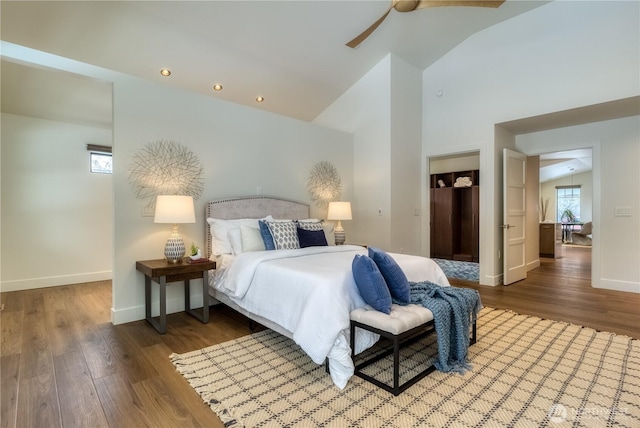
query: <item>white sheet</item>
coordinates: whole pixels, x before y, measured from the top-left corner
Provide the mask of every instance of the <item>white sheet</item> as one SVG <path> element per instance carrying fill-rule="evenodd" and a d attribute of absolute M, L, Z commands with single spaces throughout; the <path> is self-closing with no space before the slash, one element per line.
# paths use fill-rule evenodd
<path fill-rule="evenodd" d="M 232 257 L 226 256 L 217 260 L 218 267 L 211 281 L 214 288 L 228 295 L 233 301 L 244 309 L 274 322 L 292 333 L 292 338 L 317 364 L 321 364 L 329 357 L 332 379 L 338 387 L 343 388 L 353 372 L 348 336 L 350 311 L 356 308 L 365 306 L 353 278 L 351 264 L 356 254 L 367 254 L 367 248 L 345 245 L 326 247 L 311 247 L 302 249 L 243 253 Z M 444 285 L 449 285 L 445 275 L 436 263 L 427 258 L 398 254 L 391 254 L 401 267 L 410 281 L 428 280 Z M 378 336 L 358 329 L 358 353 L 371 346 L 378 340 Z"/>

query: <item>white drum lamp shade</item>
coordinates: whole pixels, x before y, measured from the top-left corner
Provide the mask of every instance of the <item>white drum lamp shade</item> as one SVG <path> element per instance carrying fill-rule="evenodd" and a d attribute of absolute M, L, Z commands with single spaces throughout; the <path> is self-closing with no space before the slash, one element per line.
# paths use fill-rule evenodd
<path fill-rule="evenodd" d="M 191 196 L 175 195 L 158 195 L 156 201 L 156 206 L 154 219 L 154 223 L 168 223 L 173 224 L 173 231 L 165 246 L 164 254 L 166 259 L 172 263 L 177 263 L 181 261 L 185 254 L 186 250 L 184 242 L 182 238 L 178 233 L 178 224 L 185 223 L 195 223 L 195 212 L 193 199 Z"/>
<path fill-rule="evenodd" d="M 329 220 L 338 220 L 338 223 L 334 231 L 335 237 L 335 241 L 336 245 L 340 245 L 344 244 L 346 237 L 344 230 L 341 224 L 342 220 L 352 220 L 352 215 L 350 202 L 330 202 L 329 204 L 327 218 Z"/>

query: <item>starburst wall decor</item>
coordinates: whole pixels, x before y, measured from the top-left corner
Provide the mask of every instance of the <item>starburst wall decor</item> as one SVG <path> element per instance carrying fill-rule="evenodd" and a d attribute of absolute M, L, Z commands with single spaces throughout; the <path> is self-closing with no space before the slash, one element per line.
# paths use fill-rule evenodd
<path fill-rule="evenodd" d="M 149 143 L 134 155 L 130 168 L 129 180 L 138 199 L 147 200 L 147 206 L 155 206 L 156 195 L 183 195 L 192 196 L 195 201 L 201 196 L 204 187 L 203 174 L 203 166 L 197 157 L 186 147 L 174 141 L 168 140 L 160 140 L 155 142 Z"/>
<path fill-rule="evenodd" d="M 340 200 L 342 189 L 341 179 L 336 168 L 329 161 L 321 161 L 314 166 L 311 171 L 307 181 L 308 191 L 312 201 L 314 201 L 317 207 L 327 209 L 329 202 Z"/>

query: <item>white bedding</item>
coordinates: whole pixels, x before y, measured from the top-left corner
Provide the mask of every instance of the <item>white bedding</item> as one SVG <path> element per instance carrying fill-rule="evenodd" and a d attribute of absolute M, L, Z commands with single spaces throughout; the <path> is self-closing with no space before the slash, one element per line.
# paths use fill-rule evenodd
<path fill-rule="evenodd" d="M 210 286 L 227 295 L 232 301 L 245 310 L 276 323 L 291 333 L 291 338 L 318 364 L 322 364 L 328 357 L 332 379 L 338 387 L 343 388 L 353 372 L 348 336 L 350 310 L 366 305 L 359 293 L 352 274 L 351 265 L 355 254 L 367 254 L 367 249 L 359 246 L 345 246 L 314 247 L 292 250 L 246 252 L 235 256 L 223 256 L 216 259 L 218 267 L 210 279 Z M 436 263 L 427 258 L 400 254 L 391 254 L 401 267 L 411 282 L 428 280 L 443 285 L 449 285 L 445 275 Z M 372 345 L 378 340 L 378 336 L 358 329 L 358 353 Z"/>

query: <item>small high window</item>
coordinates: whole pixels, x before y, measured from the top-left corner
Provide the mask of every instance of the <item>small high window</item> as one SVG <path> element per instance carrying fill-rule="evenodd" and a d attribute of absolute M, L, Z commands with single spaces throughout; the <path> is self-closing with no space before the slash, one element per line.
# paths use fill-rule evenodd
<path fill-rule="evenodd" d="M 95 173 L 112 174 L 112 158 L 111 147 L 106 146 L 102 146 L 87 144 L 87 149 L 90 153 L 90 172 Z"/>

